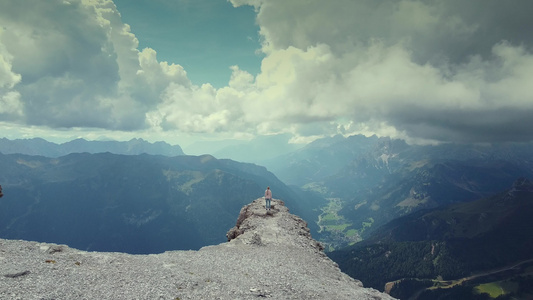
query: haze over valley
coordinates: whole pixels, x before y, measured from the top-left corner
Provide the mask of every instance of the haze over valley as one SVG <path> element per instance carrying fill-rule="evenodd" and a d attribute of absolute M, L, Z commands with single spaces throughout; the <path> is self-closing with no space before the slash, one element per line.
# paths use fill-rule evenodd
<path fill-rule="evenodd" d="M 0 237 L 12 252 L 20 238 L 38 252 L 40 242 L 64 244 L 80 251 L 111 251 L 146 256 L 167 251 L 196 250 L 225 243 L 243 208 L 263 196 L 268 185 L 276 201 L 283 201 L 291 213 L 305 221 L 304 231 L 309 233 L 314 255 L 328 261 L 327 254 L 343 271 L 366 285 L 402 299 L 533 299 L 531 261 L 533 231 L 529 217 L 533 174 L 533 17 L 533 0 L 472 0 L 466 1 L 398 0 L 182 0 L 21 0 L 0 2 L 0 186 Z M 4 284 L 33 282 L 39 275 L 19 264 L 11 265 L 19 269 L 0 277 Z M 280 290 L 267 293 L 254 287 L 233 290 L 246 297 L 299 293 L 287 286 Z M 319 286 L 305 294 L 327 295 Z M 252 232 L 252 247 L 264 247 Z M 329 278 L 346 278 L 333 268 Z M 34 270 L 48 270 L 35 261 Z M 348 281 L 347 292 L 358 285 Z M 297 280 L 298 292 L 306 288 Z"/>

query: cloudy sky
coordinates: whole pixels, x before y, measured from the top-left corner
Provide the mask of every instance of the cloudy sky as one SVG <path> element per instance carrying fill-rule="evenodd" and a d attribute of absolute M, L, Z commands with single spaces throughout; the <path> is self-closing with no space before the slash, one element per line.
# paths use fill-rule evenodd
<path fill-rule="evenodd" d="M 128 140 L 135 137 L 181 145 L 204 139 L 242 139 L 283 133 L 292 136 L 291 142 L 308 142 L 318 137 L 336 134 L 374 134 L 404 138 L 412 142 L 492 142 L 533 140 L 533 24 L 531 0 L 332 0 L 138 0 L 9 0 L 0 2 L 0 136 L 11 138 L 43 137 L 54 142 L 75 138 Z"/>

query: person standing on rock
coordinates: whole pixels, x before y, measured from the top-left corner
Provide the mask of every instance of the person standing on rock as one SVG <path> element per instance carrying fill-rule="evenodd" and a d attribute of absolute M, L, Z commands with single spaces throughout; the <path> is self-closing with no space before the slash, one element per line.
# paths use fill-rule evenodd
<path fill-rule="evenodd" d="M 272 193 L 269 186 L 266 190 L 265 192 L 265 196 L 266 204 L 265 208 L 268 210 L 270 210 L 271 206 Z"/>

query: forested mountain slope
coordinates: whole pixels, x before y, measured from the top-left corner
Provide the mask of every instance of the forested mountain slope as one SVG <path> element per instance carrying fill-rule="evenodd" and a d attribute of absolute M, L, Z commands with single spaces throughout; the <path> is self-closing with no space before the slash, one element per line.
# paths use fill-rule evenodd
<path fill-rule="evenodd" d="M 364 284 L 377 288 L 383 289 L 386 282 L 407 278 L 430 280 L 440 277 L 446 280 L 464 277 L 533 259 L 533 184 L 527 179 L 523 178 L 516 181 L 510 189 L 498 194 L 472 202 L 455 204 L 435 209 L 417 212 L 395 220 L 378 229 L 366 240 L 350 247 L 329 253 L 330 257 L 337 262 L 343 271 L 356 278 L 360 278 Z"/>
<path fill-rule="evenodd" d="M 298 185 L 301 189 L 324 198 L 324 206 L 312 208 L 319 212 L 317 221 L 320 229 L 317 238 L 326 244 L 328 249 L 338 249 L 368 237 L 375 229 L 395 219 L 420 210 L 436 208 L 445 205 L 472 201 L 498 193 L 507 188 L 516 180 L 521 177 L 533 178 L 533 143 L 512 143 L 492 145 L 460 144 L 418 145 L 409 145 L 405 141 L 381 137 L 365 137 L 360 135 L 348 137 L 337 136 L 316 141 L 290 155 L 281 157 L 277 165 L 265 165 L 280 178 L 286 178 L 290 183 Z"/>
<path fill-rule="evenodd" d="M 0 237 L 61 243 L 84 250 L 113 251 L 132 253 L 154 253 L 179 249 L 197 249 L 203 246 L 222 242 L 226 231 L 234 225 L 234 219 L 241 207 L 252 199 L 262 196 L 266 186 L 271 186 L 275 198 L 284 198 L 294 212 L 299 212 L 297 195 L 263 167 L 226 160 L 218 160 L 211 156 L 179 156 L 173 157 L 146 155 L 119 155 L 108 153 L 94 154 L 82 153 L 53 158 L 15 154 L 0 156 L 0 181 L 4 190 L 4 197 L 0 199 Z"/>

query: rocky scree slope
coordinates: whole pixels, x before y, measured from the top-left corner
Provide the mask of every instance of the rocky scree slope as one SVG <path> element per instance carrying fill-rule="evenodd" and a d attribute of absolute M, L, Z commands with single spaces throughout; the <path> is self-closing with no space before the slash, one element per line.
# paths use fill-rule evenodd
<path fill-rule="evenodd" d="M 307 224 L 300 218 L 291 214 L 281 200 L 273 200 L 273 210 L 265 211 L 264 200 L 260 198 L 242 208 L 236 226 L 228 231 L 228 242 L 217 245 L 204 247 L 197 251 L 171 251 L 159 254 L 140 255 L 106 252 L 88 252 L 70 248 L 64 245 L 0 239 L 0 299 L 253 299 L 267 297 L 277 299 L 394 299 L 387 295 L 362 286 L 361 282 L 341 272 L 337 265 L 323 253 L 321 245 L 311 238 Z"/>

